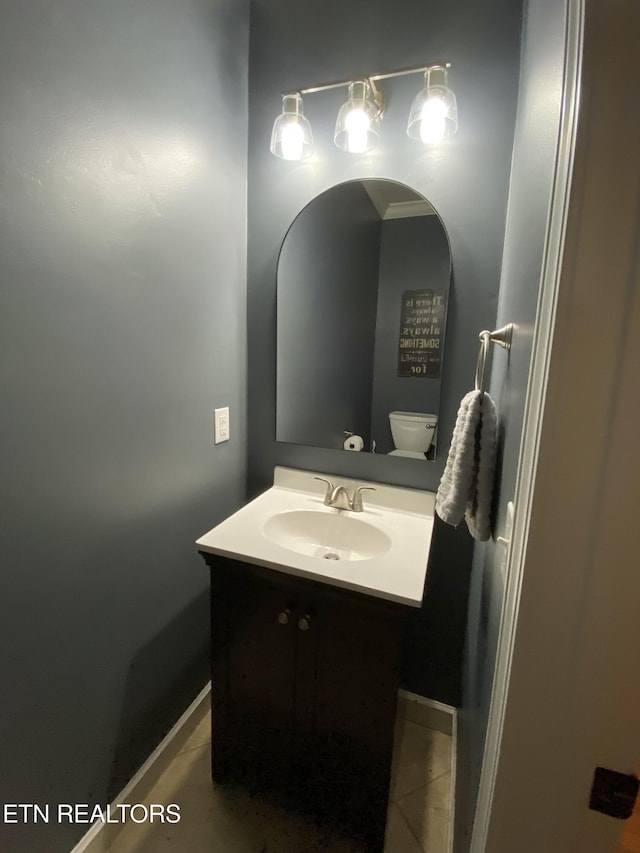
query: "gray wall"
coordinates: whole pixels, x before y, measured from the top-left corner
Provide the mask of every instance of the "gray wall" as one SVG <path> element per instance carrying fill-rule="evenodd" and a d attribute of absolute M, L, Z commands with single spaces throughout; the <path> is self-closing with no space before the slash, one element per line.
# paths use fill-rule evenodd
<path fill-rule="evenodd" d="M 565 27 L 565 4 L 550 0 L 529 0 L 524 29 L 519 100 L 497 325 L 513 322 L 516 326 L 511 350 L 508 356 L 496 347 L 490 390 L 499 407 L 501 470 L 497 500 L 497 531 L 504 531 L 507 502 L 514 497 L 532 342 L 543 259 L 548 215 L 557 150 L 562 87 Z M 479 780 L 489 708 L 505 584 L 501 566 L 503 548 L 490 543 L 476 546 L 470 592 L 464 668 L 464 703 L 459 718 L 456 850 L 466 851 Z"/>
<path fill-rule="evenodd" d="M 106 803 L 147 756 L 206 681 L 208 647 L 207 574 L 192 541 L 242 502 L 245 482 L 245 239 L 247 7 L 236 0 L 59 0 L 55 3 L 5 0 L 0 38 L 0 423 L 2 692 L 1 801 L 13 803 Z M 1 828 L 3 849 L 53 853 L 69 850 L 87 827 L 52 824 Z M 228 445 L 212 447 L 213 407 L 230 404 L 233 436 Z"/>
<path fill-rule="evenodd" d="M 381 223 L 379 215 L 363 187 L 356 182 L 335 188 L 321 196 L 304 210 L 289 229 L 278 262 L 277 337 L 278 341 L 277 376 L 277 435 L 279 441 L 342 449 L 347 430 L 361 435 L 369 447 L 370 436 L 374 341 L 376 320 Z"/>
<path fill-rule="evenodd" d="M 389 453 L 394 447 L 390 428 L 389 413 L 396 410 L 438 414 L 441 380 L 432 378 L 401 377 L 397 376 L 399 331 L 400 327 L 402 293 L 407 290 L 441 289 L 448 293 L 451 275 L 451 260 L 447 236 L 438 217 L 431 215 L 385 220 L 382 224 L 374 373 L 374 384 L 372 414 L 372 432 L 377 444 L 377 453 Z"/>
<path fill-rule="evenodd" d="M 249 340 L 249 487 L 252 494 L 272 483 L 273 466 L 278 464 L 436 490 L 447 455 L 441 453 L 435 463 L 275 443 L 275 332 L 276 266 L 279 249 L 291 221 L 311 199 L 335 183 L 362 177 L 386 178 L 404 183 L 426 197 L 439 212 L 450 238 L 454 272 L 453 298 L 449 306 L 439 442 L 448 447 L 460 399 L 472 384 L 478 348 L 477 332 L 495 322 L 517 91 L 521 7 L 512 0 L 453 0 L 447 3 L 379 0 L 302 4 L 289 0 L 254 0 L 252 7 L 250 64 L 248 318 Z M 296 164 L 273 157 L 268 148 L 272 124 L 281 107 L 280 93 L 328 81 L 444 59 L 452 62 L 450 81 L 458 96 L 461 129 L 447 144 L 428 149 L 405 136 L 406 123 L 412 99 L 423 83 L 420 74 L 380 83 L 387 98 L 381 146 L 369 155 L 352 156 L 333 146 L 333 125 L 347 90 L 337 89 L 305 97 L 305 112 L 312 124 L 317 149 L 313 159 Z M 460 667 L 466 611 L 470 540 L 462 529 L 441 534 L 439 524 L 427 581 L 427 599 L 411 646 L 419 660 L 410 680 L 419 690 L 444 701 L 460 700 Z"/>

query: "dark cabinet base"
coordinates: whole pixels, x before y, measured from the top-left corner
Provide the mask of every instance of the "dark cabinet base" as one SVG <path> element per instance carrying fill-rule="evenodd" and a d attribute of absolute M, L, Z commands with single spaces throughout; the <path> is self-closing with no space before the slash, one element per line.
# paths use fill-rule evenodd
<path fill-rule="evenodd" d="M 212 770 L 215 781 L 241 783 L 254 792 L 266 792 L 294 808 L 364 839 L 371 851 L 383 851 L 399 673 L 399 646 L 405 607 L 204 553 L 211 570 L 213 711 L 212 720 Z"/>

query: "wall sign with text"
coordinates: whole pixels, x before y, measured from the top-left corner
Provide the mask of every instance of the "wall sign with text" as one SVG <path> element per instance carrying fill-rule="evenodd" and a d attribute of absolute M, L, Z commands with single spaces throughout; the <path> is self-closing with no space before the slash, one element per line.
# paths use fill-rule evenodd
<path fill-rule="evenodd" d="M 397 375 L 403 377 L 440 378 L 442 350 L 446 312 L 447 293 L 444 289 L 427 290 L 405 291 L 402 295 L 401 322 L 400 327 Z"/>

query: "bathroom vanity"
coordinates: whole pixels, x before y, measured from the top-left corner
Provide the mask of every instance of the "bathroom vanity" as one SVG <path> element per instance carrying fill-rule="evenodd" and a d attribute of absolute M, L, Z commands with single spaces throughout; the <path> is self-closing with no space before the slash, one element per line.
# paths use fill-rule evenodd
<path fill-rule="evenodd" d="M 433 496 L 424 492 L 378 485 L 363 494 L 364 511 L 341 510 L 324 505 L 325 487 L 310 473 L 278 468 L 272 488 L 197 541 L 197 545 L 211 571 L 212 651 L 212 772 L 216 782 L 235 782 L 283 797 L 287 803 L 338 825 L 363 838 L 371 851 L 383 850 L 404 619 L 422 600 L 433 521 Z M 349 493 L 358 484 L 339 479 Z"/>

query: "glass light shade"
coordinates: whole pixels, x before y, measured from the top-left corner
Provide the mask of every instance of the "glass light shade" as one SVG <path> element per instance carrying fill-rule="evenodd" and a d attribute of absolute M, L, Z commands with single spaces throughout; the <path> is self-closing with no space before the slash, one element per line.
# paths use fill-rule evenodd
<path fill-rule="evenodd" d="M 456 132 L 458 125 L 457 105 L 455 95 L 451 89 L 447 87 L 447 70 L 441 66 L 432 66 L 425 74 L 425 88 L 415 97 L 411 109 L 407 129 L 408 136 L 428 144 L 439 142 L 451 136 Z"/>
<path fill-rule="evenodd" d="M 313 143 L 311 127 L 303 112 L 302 97 L 298 94 L 292 94 L 283 96 L 283 105 L 282 114 L 277 117 L 274 123 L 271 136 L 270 149 L 273 154 L 285 160 L 294 161 L 305 159 L 313 153 Z"/>
<path fill-rule="evenodd" d="M 380 121 L 380 110 L 370 97 L 370 87 L 367 80 L 350 82 L 348 100 L 340 109 L 336 123 L 334 135 L 334 143 L 339 149 L 352 153 L 363 153 L 372 149 L 378 144 L 380 137 L 379 127 Z"/>

